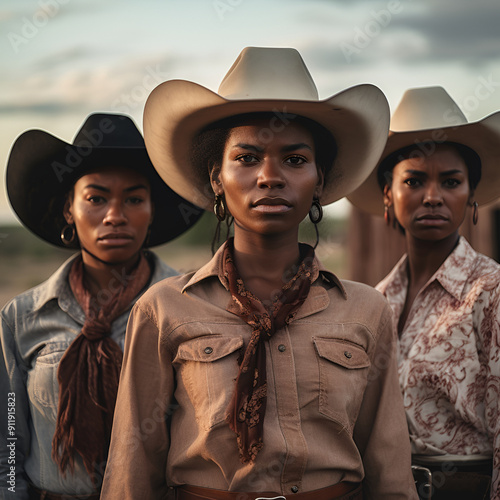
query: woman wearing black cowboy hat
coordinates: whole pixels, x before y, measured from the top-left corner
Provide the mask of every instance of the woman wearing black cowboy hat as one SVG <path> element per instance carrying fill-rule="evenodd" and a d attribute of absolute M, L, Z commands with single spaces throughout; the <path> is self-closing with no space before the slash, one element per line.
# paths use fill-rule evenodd
<path fill-rule="evenodd" d="M 340 280 L 320 265 L 311 246 L 298 243 L 299 224 L 307 215 L 318 224 L 323 206 L 338 200 L 361 183 L 377 161 L 385 143 L 389 117 L 388 103 L 379 88 L 362 84 L 320 101 L 313 81 L 298 51 L 284 48 L 248 48 L 243 51 L 215 93 L 190 81 L 167 81 L 155 89 L 147 101 L 144 118 L 146 144 L 154 166 L 176 192 L 207 209 L 212 208 L 221 221 L 234 217 L 234 237 L 226 241 L 208 264 L 195 273 L 162 281 L 139 300 L 131 315 L 109 460 L 101 497 L 107 500 L 158 499 L 175 490 L 178 500 L 281 498 L 306 500 L 414 498 L 415 489 L 411 475 L 409 441 L 396 375 L 390 308 L 380 295 L 367 286 Z"/>
<path fill-rule="evenodd" d="M 2 498 L 98 498 L 106 461 L 128 317 L 133 304 L 150 285 L 176 273 L 145 247 L 165 243 L 188 229 L 199 217 L 202 211 L 171 191 L 156 173 L 149 160 L 141 134 L 129 117 L 111 114 L 93 114 L 87 118 L 71 145 L 41 130 L 30 130 L 21 135 L 13 145 L 7 167 L 7 191 L 12 207 L 23 224 L 42 239 L 57 246 L 79 250 L 45 282 L 13 299 L 2 311 L 0 380 L 1 398 L 5 403 L 2 418 L 1 485 Z M 16 445 L 12 450 L 5 444 Z"/>

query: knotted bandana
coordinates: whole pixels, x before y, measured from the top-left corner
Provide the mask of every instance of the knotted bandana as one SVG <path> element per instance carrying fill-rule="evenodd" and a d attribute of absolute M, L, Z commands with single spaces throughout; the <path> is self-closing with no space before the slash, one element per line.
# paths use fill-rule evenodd
<path fill-rule="evenodd" d="M 67 466 L 74 472 L 74 455 L 79 454 L 82 458 L 85 467 L 95 486 L 98 477 L 103 473 L 108 450 L 122 360 L 122 351 L 115 341 L 110 338 L 112 322 L 129 307 L 132 301 L 146 285 L 150 278 L 151 270 L 146 258 L 142 254 L 134 270 L 123 279 L 112 280 L 105 301 L 95 300 L 85 286 L 83 264 L 81 256 L 75 260 L 69 274 L 69 281 L 73 294 L 84 311 L 86 319 L 81 331 L 68 348 L 61 359 L 58 370 L 59 398 L 56 428 L 52 444 L 52 457 L 64 476 Z M 121 286 L 115 285 L 118 280 Z"/>
<path fill-rule="evenodd" d="M 292 320 L 297 310 L 305 300 L 310 290 L 312 261 L 314 257 L 314 248 L 307 246 L 307 253 L 302 260 L 294 277 L 284 286 L 268 308 L 255 296 L 246 289 L 233 261 L 233 239 L 227 242 L 223 255 L 223 274 L 226 278 L 235 308 L 231 310 L 252 327 L 252 334 L 240 365 L 235 390 L 228 408 L 227 422 L 236 434 L 241 463 L 252 462 L 263 446 L 263 427 L 267 397 L 266 362 L 266 349 L 263 341 L 267 340 L 278 330 L 282 328 Z"/>

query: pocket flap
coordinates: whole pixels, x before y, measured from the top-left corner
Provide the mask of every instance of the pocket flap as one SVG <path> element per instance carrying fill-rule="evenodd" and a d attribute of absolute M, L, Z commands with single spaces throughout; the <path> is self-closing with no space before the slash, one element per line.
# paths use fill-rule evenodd
<path fill-rule="evenodd" d="M 343 340 L 336 339 L 314 338 L 313 339 L 316 349 L 320 357 L 349 369 L 356 369 L 368 367 L 370 366 L 370 360 L 368 355 L 364 349 L 359 346 Z"/>
<path fill-rule="evenodd" d="M 243 346 L 243 337 L 235 337 L 207 335 L 190 340 L 179 345 L 176 358 L 174 362 L 179 358 L 185 361 L 212 362 L 224 357 L 234 352 Z"/>

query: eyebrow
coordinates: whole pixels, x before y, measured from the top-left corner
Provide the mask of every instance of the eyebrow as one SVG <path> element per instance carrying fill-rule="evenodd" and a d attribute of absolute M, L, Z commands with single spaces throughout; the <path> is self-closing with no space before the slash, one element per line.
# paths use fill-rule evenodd
<path fill-rule="evenodd" d="M 282 148 L 282 151 L 287 152 L 296 150 L 301 149 L 307 149 L 312 151 L 312 149 L 308 144 L 304 143 L 293 144 L 287 145 Z M 257 152 L 263 152 L 264 148 L 249 144 L 245 143 L 238 143 L 233 146 L 233 148 L 238 148 L 250 150 Z"/>
<path fill-rule="evenodd" d="M 100 185 L 94 184 L 88 184 L 90 185 L 86 185 L 84 189 L 87 189 L 92 188 L 103 192 L 110 193 L 111 191 L 110 189 Z M 140 189 L 148 189 L 147 185 L 142 184 L 138 184 L 124 189 L 123 191 L 125 192 L 129 192 L 134 191 Z"/>
<path fill-rule="evenodd" d="M 452 169 L 439 173 L 440 177 L 446 177 L 452 175 L 461 174 L 466 175 L 462 170 L 458 169 Z M 408 169 L 405 172 L 412 175 L 416 176 L 421 177 L 427 176 L 427 173 L 420 170 Z"/>

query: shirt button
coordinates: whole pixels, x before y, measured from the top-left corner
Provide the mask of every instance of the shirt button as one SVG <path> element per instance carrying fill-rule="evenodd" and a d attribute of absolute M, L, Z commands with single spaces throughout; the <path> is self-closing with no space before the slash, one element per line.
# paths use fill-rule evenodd
<path fill-rule="evenodd" d="M 278 346 L 278 350 L 281 352 L 284 352 L 286 350 L 286 346 L 282 344 Z"/>
<path fill-rule="evenodd" d="M 348 351 L 346 351 L 345 350 L 344 355 L 347 359 L 351 359 L 352 357 L 352 353 Z"/>
<path fill-rule="evenodd" d="M 300 489 L 296 486 L 295 486 L 291 487 L 292 494 L 293 493 L 297 493 L 299 490 Z"/>
<path fill-rule="evenodd" d="M 213 352 L 213 348 L 209 347 L 206 347 L 204 350 L 205 353 L 207 354 L 211 354 Z"/>

